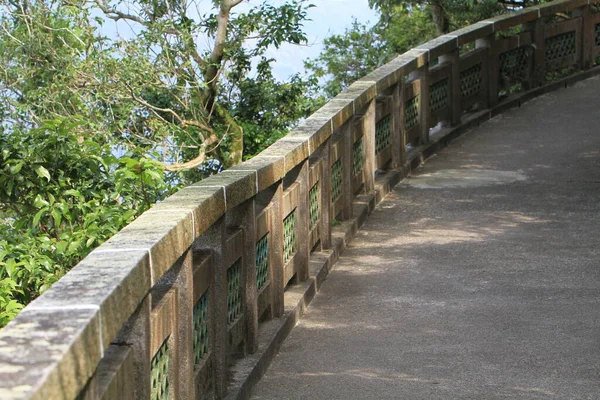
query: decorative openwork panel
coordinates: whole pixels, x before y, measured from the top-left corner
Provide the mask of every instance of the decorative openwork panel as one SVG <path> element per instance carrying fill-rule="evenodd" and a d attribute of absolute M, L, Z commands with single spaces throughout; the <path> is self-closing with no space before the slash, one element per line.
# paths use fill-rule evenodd
<path fill-rule="evenodd" d="M 169 366 L 169 358 L 168 337 L 160 347 L 154 356 L 151 361 L 151 400 L 169 400 L 169 378 L 168 374 Z"/>
<path fill-rule="evenodd" d="M 227 294 L 228 314 L 228 324 L 233 322 L 241 315 L 242 305 L 241 283 L 242 279 L 242 263 L 240 258 L 227 270 L 227 282 L 228 290 Z"/>
<path fill-rule="evenodd" d="M 519 47 L 500 54 L 499 59 L 499 74 L 500 82 L 504 83 L 507 81 L 511 83 L 518 83 L 527 80 L 529 76 L 529 69 L 530 61 L 529 63 L 530 51 L 525 47 Z"/>
<path fill-rule="evenodd" d="M 600 13 L 600 3 L 595 3 L 597 4 L 592 4 L 590 5 L 592 13 L 592 14 L 599 13 Z"/>
<path fill-rule="evenodd" d="M 199 364 L 202 359 L 209 351 L 208 315 L 208 300 L 207 293 L 204 293 L 200 298 L 194 307 L 193 312 L 193 340 L 194 362 L 195 365 Z"/>
<path fill-rule="evenodd" d="M 363 146 L 363 137 L 361 136 L 353 145 L 353 172 L 355 176 L 363 171 L 363 161 L 364 160 L 363 153 L 364 153 Z"/>
<path fill-rule="evenodd" d="M 257 242 L 256 247 L 256 282 L 257 290 L 259 290 L 268 282 L 269 252 L 269 234 L 267 233 Z"/>
<path fill-rule="evenodd" d="M 342 174 L 343 170 L 341 157 L 331 166 L 331 194 L 332 202 L 335 202 L 342 194 L 342 185 L 343 179 Z"/>
<path fill-rule="evenodd" d="M 318 182 L 309 190 L 309 215 L 310 229 L 314 228 L 318 222 L 320 217 L 320 193 L 319 184 Z"/>
<path fill-rule="evenodd" d="M 283 250 L 284 260 L 284 264 L 288 262 L 294 254 L 296 250 L 296 209 L 295 209 L 286 217 L 285 217 L 283 222 L 284 228 L 284 241 Z"/>
<path fill-rule="evenodd" d="M 384 149 L 390 145 L 391 137 L 391 129 L 392 115 L 388 114 L 376 123 L 376 153 L 380 153 Z"/>
<path fill-rule="evenodd" d="M 430 108 L 432 112 L 442 109 L 448 105 L 448 80 L 449 79 L 445 78 L 434 84 L 430 85 Z"/>
<path fill-rule="evenodd" d="M 412 98 L 406 102 L 405 107 L 405 124 L 406 130 L 410 130 L 418 124 L 419 118 L 419 95 L 417 95 Z"/>
<path fill-rule="evenodd" d="M 596 46 L 600 46 L 600 23 L 599 23 L 595 25 L 595 42 Z"/>
<path fill-rule="evenodd" d="M 465 70 L 460 73 L 460 83 L 461 97 L 466 98 L 470 97 L 479 93 L 481 89 L 482 79 L 482 65 L 483 64 L 479 63 Z"/>
<path fill-rule="evenodd" d="M 576 53 L 576 31 L 571 31 L 545 39 L 545 58 L 547 62 L 575 55 Z"/>

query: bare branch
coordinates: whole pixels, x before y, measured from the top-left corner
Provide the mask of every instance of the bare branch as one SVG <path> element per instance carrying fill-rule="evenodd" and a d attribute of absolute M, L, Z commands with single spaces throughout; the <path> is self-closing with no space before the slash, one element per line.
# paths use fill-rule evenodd
<path fill-rule="evenodd" d="M 210 127 L 204 124 L 197 121 L 189 120 L 182 118 L 178 113 L 173 110 L 169 108 L 162 108 L 154 106 L 144 100 L 136 95 L 134 91 L 130 86 L 126 84 L 127 88 L 129 89 L 133 99 L 144 106 L 152 110 L 157 111 L 168 113 L 170 114 L 181 123 L 182 126 L 192 126 L 203 130 L 212 134 L 214 134 L 214 130 Z"/>
<path fill-rule="evenodd" d="M 110 7 L 104 0 L 93 0 L 100 9 L 107 17 L 116 21 L 123 19 L 133 21 L 141 24 L 147 27 L 150 23 L 150 21 L 147 21 L 137 16 L 130 14 L 124 13 L 120 11 Z"/>

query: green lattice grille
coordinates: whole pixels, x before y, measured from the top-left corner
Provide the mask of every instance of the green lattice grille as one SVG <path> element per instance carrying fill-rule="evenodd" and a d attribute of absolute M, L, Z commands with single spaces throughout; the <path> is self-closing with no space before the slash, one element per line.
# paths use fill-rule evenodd
<path fill-rule="evenodd" d="M 341 157 L 331 166 L 331 197 L 333 203 L 342 195 L 342 183 L 343 179 L 342 174 L 343 170 Z"/>
<path fill-rule="evenodd" d="M 526 47 L 520 47 L 503 53 L 500 55 L 499 60 L 500 67 L 499 69 L 500 79 L 504 80 L 508 79 L 510 82 L 515 83 L 523 81 L 527 79 L 529 74 L 529 53 Z"/>
<path fill-rule="evenodd" d="M 405 102 L 405 126 L 408 131 L 417 125 L 419 120 L 419 95 L 417 95 Z"/>
<path fill-rule="evenodd" d="M 202 359 L 209 351 L 208 317 L 208 302 L 207 293 L 204 293 L 200 298 L 194 307 L 193 314 L 193 341 L 194 359 L 195 365 L 200 363 Z"/>
<path fill-rule="evenodd" d="M 465 70 L 460 73 L 460 83 L 461 97 L 466 98 L 470 97 L 479 93 L 481 89 L 482 79 L 482 63 L 473 66 Z"/>
<path fill-rule="evenodd" d="M 600 23 L 599 23 L 595 25 L 595 42 L 596 46 L 600 46 Z"/>
<path fill-rule="evenodd" d="M 545 40 L 545 57 L 546 61 L 551 61 L 574 55 L 576 54 L 576 32 L 574 31 L 569 32 L 551 37 Z"/>
<path fill-rule="evenodd" d="M 294 209 L 288 216 L 284 218 L 283 222 L 284 232 L 284 242 L 283 246 L 284 264 L 288 262 L 292 257 L 296 250 L 296 209 Z"/>
<path fill-rule="evenodd" d="M 169 364 L 169 358 L 168 337 L 160 347 L 152 359 L 151 364 L 151 400 L 169 400 L 169 378 L 168 374 Z"/>
<path fill-rule="evenodd" d="M 430 86 L 430 108 L 432 112 L 442 109 L 448 105 L 448 79 L 446 78 Z"/>
<path fill-rule="evenodd" d="M 310 229 L 314 228 L 318 222 L 320 217 L 320 193 L 319 184 L 318 182 L 309 190 L 309 213 Z"/>
<path fill-rule="evenodd" d="M 227 282 L 228 290 L 227 294 L 228 308 L 228 323 L 234 322 L 239 316 L 241 314 L 242 306 L 241 283 L 242 279 L 242 263 L 240 257 L 227 271 Z"/>
<path fill-rule="evenodd" d="M 267 232 L 257 243 L 256 246 L 256 282 L 257 290 L 259 290 L 268 282 L 269 252 L 269 236 Z"/>
<path fill-rule="evenodd" d="M 355 176 L 362 172 L 363 168 L 363 137 L 361 136 L 353 145 L 353 172 Z"/>
<path fill-rule="evenodd" d="M 376 125 L 376 153 L 379 153 L 383 150 L 390 145 L 391 137 L 391 128 L 392 118 L 391 114 L 388 114 L 379 121 Z"/>

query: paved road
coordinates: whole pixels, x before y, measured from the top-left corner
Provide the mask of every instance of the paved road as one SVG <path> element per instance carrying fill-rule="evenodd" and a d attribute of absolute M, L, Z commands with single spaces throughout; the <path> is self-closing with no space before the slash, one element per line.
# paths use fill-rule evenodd
<path fill-rule="evenodd" d="M 545 95 L 492 120 L 458 140 L 430 160 L 410 178 L 401 183 L 374 211 L 323 286 L 252 395 L 256 399 L 600 399 L 600 79 L 592 78 L 568 89 Z"/>

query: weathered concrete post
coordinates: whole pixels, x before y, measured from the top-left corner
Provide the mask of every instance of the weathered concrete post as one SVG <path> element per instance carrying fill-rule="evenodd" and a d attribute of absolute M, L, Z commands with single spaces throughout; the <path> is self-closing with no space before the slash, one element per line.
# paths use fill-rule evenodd
<path fill-rule="evenodd" d="M 461 110 L 460 67 L 460 57 L 459 50 L 457 48 L 451 52 L 443 55 L 439 58 L 440 63 L 446 62 L 451 65 L 451 72 L 449 78 L 449 105 L 450 109 L 449 116 L 450 122 L 452 126 L 460 125 Z"/>
<path fill-rule="evenodd" d="M 364 154 L 364 189 L 366 193 L 372 193 L 374 190 L 375 175 L 376 167 L 376 147 L 375 142 L 376 126 L 376 100 L 371 100 L 366 107 L 364 114 L 360 115 L 362 123 Z"/>
<path fill-rule="evenodd" d="M 352 218 L 352 208 L 354 194 L 353 191 L 353 149 L 354 125 L 351 121 L 344 124 L 340 129 L 342 133 L 343 147 L 342 161 L 343 180 L 342 189 L 343 203 L 342 216 L 344 220 L 348 220 Z"/>
<path fill-rule="evenodd" d="M 429 76 L 429 64 L 427 63 L 417 71 L 413 71 L 410 75 L 411 80 L 412 79 L 418 80 L 419 86 L 419 96 L 420 138 L 420 146 L 429 142 L 430 105 L 430 92 L 428 74 Z"/>
<path fill-rule="evenodd" d="M 309 221 L 310 215 L 308 203 L 309 195 L 309 161 L 305 160 L 301 166 L 297 179 L 299 186 L 299 201 L 297 207 L 297 236 L 296 240 L 297 246 L 296 262 L 299 267 L 297 271 L 297 277 L 298 281 L 306 281 L 309 277 L 310 237 L 310 223 Z"/>
<path fill-rule="evenodd" d="M 282 317 L 284 310 L 284 298 L 283 247 L 283 224 L 282 226 L 283 216 L 282 202 L 283 194 L 283 181 L 276 182 L 274 194 L 271 202 L 272 206 L 272 217 L 270 221 L 270 232 L 272 244 L 270 247 L 271 277 L 272 295 L 272 308 L 274 317 Z"/>
<path fill-rule="evenodd" d="M 150 381 L 151 360 L 150 347 L 150 319 L 152 298 L 151 294 L 148 294 L 126 324 L 118 337 L 112 342 L 120 346 L 128 346 L 133 350 L 134 368 L 134 373 L 131 378 L 136 382 L 135 386 L 135 400 L 147 400 L 150 396 L 150 390 L 151 386 Z"/>
<path fill-rule="evenodd" d="M 246 326 L 244 342 L 246 353 L 254 353 L 258 347 L 258 335 L 257 295 L 256 276 L 256 245 L 257 239 L 255 233 L 256 229 L 255 202 L 253 198 L 236 207 L 228 213 L 228 223 L 229 227 L 242 229 L 243 235 L 243 252 L 242 256 L 243 264 L 243 268 L 242 281 L 245 287 L 242 291 Z"/>
<path fill-rule="evenodd" d="M 194 379 L 194 367 L 193 340 L 192 336 L 193 330 L 193 268 L 192 251 L 188 251 L 181 261 L 179 265 L 171 269 L 164 275 L 163 279 L 170 280 L 169 284 L 177 290 L 177 325 L 175 325 L 173 330 L 176 334 L 177 346 L 177 387 L 174 388 L 176 398 L 180 399 L 191 400 L 195 398 Z"/>
<path fill-rule="evenodd" d="M 391 168 L 396 169 L 403 168 L 406 161 L 406 141 L 404 123 L 404 80 L 400 79 L 398 83 L 393 87 L 392 100 L 392 115 L 391 138 L 392 157 Z"/>
<path fill-rule="evenodd" d="M 494 107 L 498 102 L 498 94 L 499 58 L 494 45 L 495 39 L 495 34 L 491 34 L 476 40 L 476 48 L 481 49 L 485 49 L 485 56 L 483 57 L 482 86 L 486 92 L 485 102 L 482 104 L 482 108 L 488 109 Z"/>
<path fill-rule="evenodd" d="M 226 224 L 225 215 L 215 223 L 201 236 L 198 239 L 194 246 L 195 250 L 205 250 L 210 251 L 212 262 L 214 277 L 214 289 L 215 295 L 213 303 L 209 305 L 209 310 L 213 324 L 209 334 L 210 339 L 213 343 L 212 348 L 214 352 L 214 370 L 215 394 L 217 398 L 222 398 L 226 396 L 228 373 L 228 314 L 227 295 L 228 291 L 227 282 L 227 267 L 224 263 L 224 251 L 226 244 Z"/>
<path fill-rule="evenodd" d="M 595 36 L 594 25 L 592 20 L 591 7 L 589 4 L 573 10 L 573 16 L 581 18 L 581 54 L 579 62 L 580 68 L 585 69 L 589 69 L 593 64 L 593 48 L 595 44 Z"/>
<path fill-rule="evenodd" d="M 204 354 L 195 348 L 193 354 L 194 388 L 197 398 L 203 394 L 215 389 L 214 373 L 215 356 L 214 341 L 215 336 L 214 315 L 214 305 L 217 294 L 215 289 L 214 272 L 214 267 L 209 251 L 204 251 L 193 251 L 193 301 L 194 307 L 199 306 L 197 312 L 204 313 L 204 321 L 197 321 L 207 323 L 207 338 L 204 339 L 208 344 L 207 348 L 204 348 Z M 196 327 L 196 317 L 194 314 L 194 320 L 192 324 L 193 335 L 201 335 L 195 331 Z M 203 347 L 204 343 L 199 342 L 198 345 Z M 196 360 L 196 355 L 202 359 Z M 198 361 L 198 366 L 194 363 Z M 206 310 L 202 309 L 206 306 Z M 202 329 L 202 325 L 198 328 Z"/>
<path fill-rule="evenodd" d="M 331 198 L 331 170 L 330 165 L 331 139 L 327 138 L 325 142 L 321 147 L 322 169 L 321 167 L 322 174 L 320 178 L 320 187 L 321 195 L 320 202 L 321 204 L 320 209 L 321 213 L 320 222 L 320 236 L 321 248 L 322 250 L 331 248 L 331 229 L 330 220 Z"/>
<path fill-rule="evenodd" d="M 546 75 L 545 50 L 544 23 L 543 18 L 539 18 L 534 21 L 523 25 L 524 30 L 531 32 L 534 46 L 533 53 L 533 68 L 531 83 L 532 87 L 537 87 L 543 85 L 545 81 Z"/>

